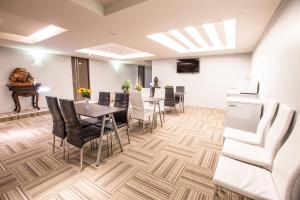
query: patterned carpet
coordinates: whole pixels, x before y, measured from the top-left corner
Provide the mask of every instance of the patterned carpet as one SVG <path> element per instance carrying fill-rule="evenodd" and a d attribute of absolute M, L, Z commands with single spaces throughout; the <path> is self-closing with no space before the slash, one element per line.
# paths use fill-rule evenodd
<path fill-rule="evenodd" d="M 62 149 L 57 145 L 55 155 L 52 154 L 52 124 L 50 115 L 46 115 L 0 123 L 0 199 L 54 199 L 58 200 L 77 199 L 92 199 L 157 200 L 173 199 L 178 200 L 190 199 L 213 200 L 214 186 L 212 179 L 222 145 L 222 135 L 224 127 L 224 110 L 188 107 L 184 114 L 167 113 L 166 120 L 163 127 L 158 126 L 153 133 L 148 132 L 143 133 L 138 123 L 134 123 L 130 133 L 132 144 L 128 144 L 125 130 L 120 133 L 124 151 L 121 153 L 117 141 L 113 138 L 113 155 L 108 156 L 108 149 L 106 141 L 103 142 L 102 159 L 99 167 L 95 166 L 97 150 L 93 150 L 87 145 L 84 156 L 84 171 L 79 173 L 79 149 L 71 148 L 69 163 L 63 160 Z M 248 199 L 228 191 L 223 199 Z M 57 139 L 56 144 L 61 143 Z"/>

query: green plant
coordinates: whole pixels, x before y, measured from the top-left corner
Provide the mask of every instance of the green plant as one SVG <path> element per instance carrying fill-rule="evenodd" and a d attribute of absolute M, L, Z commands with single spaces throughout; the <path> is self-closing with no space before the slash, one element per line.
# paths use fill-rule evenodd
<path fill-rule="evenodd" d="M 122 85 L 122 89 L 124 93 L 129 93 L 129 90 L 131 86 L 131 84 L 130 80 L 125 80 Z"/>

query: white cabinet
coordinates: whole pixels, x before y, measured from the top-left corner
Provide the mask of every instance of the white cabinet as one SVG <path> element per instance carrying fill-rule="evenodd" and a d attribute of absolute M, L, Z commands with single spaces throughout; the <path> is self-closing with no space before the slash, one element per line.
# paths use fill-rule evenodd
<path fill-rule="evenodd" d="M 257 125 L 260 119 L 262 110 L 262 103 L 261 101 L 257 99 L 238 98 L 232 97 L 228 97 L 227 100 L 225 119 L 225 126 L 228 127 L 239 129 L 252 132 L 256 132 Z"/>

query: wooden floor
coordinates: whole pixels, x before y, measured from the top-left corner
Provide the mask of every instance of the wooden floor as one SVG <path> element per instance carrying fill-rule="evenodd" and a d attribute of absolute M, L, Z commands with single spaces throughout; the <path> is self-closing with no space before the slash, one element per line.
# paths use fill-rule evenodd
<path fill-rule="evenodd" d="M 124 149 L 121 153 L 118 144 L 113 136 L 113 155 L 107 157 L 108 149 L 105 140 L 102 152 L 102 160 L 99 167 L 95 166 L 97 152 L 96 149 L 92 150 L 88 146 L 85 150 L 84 161 L 84 171 L 79 173 L 79 149 L 71 148 L 69 163 L 63 160 L 62 150 L 59 146 L 60 140 L 55 141 L 57 145 L 55 155 L 52 152 L 52 121 L 50 115 L 46 115 L 0 123 L 0 199 L 103 199 L 132 199 L 136 200 L 151 199 L 163 200 L 168 199 L 199 199 L 203 200 L 213 199 L 214 187 L 212 179 L 222 145 L 222 135 L 224 127 L 224 110 L 187 107 L 185 113 L 179 115 L 168 113 L 163 127 L 158 127 L 152 134 L 148 132 L 144 134 L 136 122 L 130 132 L 131 144 L 127 141 L 126 131 L 121 131 L 121 138 Z M 228 192 L 223 199 L 245 199 L 236 194 Z"/>

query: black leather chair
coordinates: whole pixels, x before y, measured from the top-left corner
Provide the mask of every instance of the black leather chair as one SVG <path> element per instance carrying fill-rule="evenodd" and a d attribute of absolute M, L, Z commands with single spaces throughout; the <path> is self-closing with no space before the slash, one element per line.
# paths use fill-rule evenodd
<path fill-rule="evenodd" d="M 179 101 L 176 101 L 174 92 L 174 88 L 172 87 L 166 87 L 165 90 L 165 102 L 164 100 L 165 104 L 164 103 L 165 107 L 174 107 L 177 113 L 178 113 L 177 108 L 176 110 L 176 105 L 179 104 Z"/>
<path fill-rule="evenodd" d="M 69 160 L 69 144 L 70 144 L 76 147 L 80 148 L 80 171 L 82 171 L 83 167 L 83 149 L 85 144 L 96 139 L 100 137 L 101 127 L 90 124 L 89 126 L 82 126 L 78 117 L 76 113 L 74 104 L 73 100 L 69 100 L 61 99 L 59 100 L 66 127 L 67 136 L 68 156 L 67 156 Z"/>
<path fill-rule="evenodd" d="M 99 96 L 98 103 L 100 105 L 109 106 L 110 104 L 110 92 L 99 92 Z"/>
<path fill-rule="evenodd" d="M 116 93 L 115 96 L 115 98 L 114 107 L 125 108 L 126 110 L 120 112 L 114 113 L 115 123 L 116 121 L 116 126 L 118 129 L 122 128 L 126 128 L 128 139 L 128 143 L 130 143 L 129 131 L 128 114 L 129 98 L 129 94 L 120 93 Z M 112 121 L 108 121 L 110 122 L 107 122 L 105 127 L 111 131 L 109 132 L 114 131 L 114 130 L 113 126 Z"/>
<path fill-rule="evenodd" d="M 59 107 L 58 100 L 56 97 L 49 96 L 45 96 L 49 111 L 52 117 L 53 123 L 52 134 L 53 132 L 53 154 L 55 151 L 55 141 L 56 137 L 57 137 L 61 138 L 61 142 L 60 146 L 63 146 L 63 155 L 65 159 L 65 151 L 64 144 L 64 140 L 66 137 L 67 136 L 66 127 L 63 116 Z"/>

